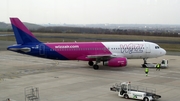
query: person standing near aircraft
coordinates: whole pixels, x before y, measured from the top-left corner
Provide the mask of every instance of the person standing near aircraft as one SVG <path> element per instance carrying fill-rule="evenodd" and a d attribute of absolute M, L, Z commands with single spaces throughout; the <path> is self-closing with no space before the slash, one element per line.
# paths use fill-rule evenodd
<path fill-rule="evenodd" d="M 148 75 L 149 70 L 147 66 L 145 69 L 145 73 L 147 77 Z"/>
<path fill-rule="evenodd" d="M 161 64 L 158 63 L 156 66 L 156 71 L 159 70 L 160 72 Z"/>

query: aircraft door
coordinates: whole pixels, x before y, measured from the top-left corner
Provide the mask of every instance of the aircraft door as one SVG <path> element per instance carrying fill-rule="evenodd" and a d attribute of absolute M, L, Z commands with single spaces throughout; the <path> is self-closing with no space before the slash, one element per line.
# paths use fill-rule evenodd
<path fill-rule="evenodd" d="M 39 55 L 42 55 L 40 56 L 45 55 L 45 48 L 44 44 L 39 44 Z"/>
<path fill-rule="evenodd" d="M 151 52 L 151 48 L 149 43 L 145 43 L 145 52 L 146 50 L 145 55 L 146 57 L 150 57 L 149 56 Z"/>

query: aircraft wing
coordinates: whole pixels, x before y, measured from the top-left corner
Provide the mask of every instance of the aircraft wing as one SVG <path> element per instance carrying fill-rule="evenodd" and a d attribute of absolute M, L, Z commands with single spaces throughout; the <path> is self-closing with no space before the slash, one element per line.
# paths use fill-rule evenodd
<path fill-rule="evenodd" d="M 121 54 L 98 54 L 96 55 L 87 55 L 87 58 L 93 59 L 94 58 L 105 58 L 118 57 L 125 57 Z"/>
<path fill-rule="evenodd" d="M 98 55 L 87 55 L 87 58 L 98 58 L 107 57 L 111 57 L 112 54 L 100 54 Z"/>

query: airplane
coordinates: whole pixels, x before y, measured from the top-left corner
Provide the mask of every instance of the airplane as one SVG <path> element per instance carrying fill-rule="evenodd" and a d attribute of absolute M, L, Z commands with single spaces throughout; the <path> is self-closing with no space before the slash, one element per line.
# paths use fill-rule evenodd
<path fill-rule="evenodd" d="M 88 61 L 88 64 L 94 68 L 96 70 L 100 69 L 99 68 L 98 63 L 103 62 L 103 65 L 111 67 L 123 67 L 127 65 L 127 59 L 144 59 L 144 64 L 148 63 L 145 61 L 149 58 L 156 58 L 162 56 L 166 54 L 166 51 L 157 44 L 152 42 L 140 41 L 132 41 L 125 42 L 127 41 L 121 42 L 55 42 L 51 43 L 49 42 L 45 43 L 41 42 L 37 39 L 35 37 L 19 19 L 20 18 L 10 18 L 11 23 L 16 40 L 17 44 L 12 45 L 7 47 L 7 50 L 20 53 L 38 57 L 57 60 L 77 60 Z"/>

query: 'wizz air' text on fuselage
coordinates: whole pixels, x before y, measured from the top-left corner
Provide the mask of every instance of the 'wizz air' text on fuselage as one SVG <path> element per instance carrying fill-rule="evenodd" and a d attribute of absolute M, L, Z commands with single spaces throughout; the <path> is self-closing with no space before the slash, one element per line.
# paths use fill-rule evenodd
<path fill-rule="evenodd" d="M 145 45 L 141 44 L 135 44 L 131 43 L 129 44 L 122 44 L 120 45 L 121 53 L 130 53 L 128 54 L 135 53 L 142 53 L 143 51 L 143 46 Z"/>

